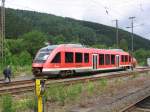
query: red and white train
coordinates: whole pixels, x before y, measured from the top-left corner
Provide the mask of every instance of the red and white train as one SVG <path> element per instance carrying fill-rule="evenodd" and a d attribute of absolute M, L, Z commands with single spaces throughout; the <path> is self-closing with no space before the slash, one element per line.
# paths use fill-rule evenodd
<path fill-rule="evenodd" d="M 74 44 L 62 44 L 60 45 L 49 45 L 46 47 L 40 49 L 37 54 L 33 62 L 32 66 L 32 70 L 34 75 L 50 75 L 48 76 L 55 75 L 59 75 L 63 76 L 75 73 L 88 72 L 99 71 L 103 70 L 122 69 L 129 69 L 135 67 L 136 63 L 136 59 L 132 57 L 129 53 L 119 49 L 108 49 L 110 50 L 93 48 L 88 48 L 82 45 Z"/>

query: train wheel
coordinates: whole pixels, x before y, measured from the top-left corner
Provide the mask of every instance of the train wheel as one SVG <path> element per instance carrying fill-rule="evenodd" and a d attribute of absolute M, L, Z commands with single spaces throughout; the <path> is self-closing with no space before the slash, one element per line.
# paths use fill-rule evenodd
<path fill-rule="evenodd" d="M 61 78 L 63 78 L 67 76 L 67 72 L 66 71 L 62 71 L 59 73 Z"/>

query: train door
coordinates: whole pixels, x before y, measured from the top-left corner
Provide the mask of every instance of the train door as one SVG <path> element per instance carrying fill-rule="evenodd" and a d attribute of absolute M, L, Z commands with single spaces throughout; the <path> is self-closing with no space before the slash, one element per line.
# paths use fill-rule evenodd
<path fill-rule="evenodd" d="M 92 57 L 92 67 L 93 69 L 97 69 L 98 65 L 98 54 L 93 54 Z"/>
<path fill-rule="evenodd" d="M 120 59 L 119 55 L 116 55 L 116 66 L 119 67 L 120 63 Z"/>

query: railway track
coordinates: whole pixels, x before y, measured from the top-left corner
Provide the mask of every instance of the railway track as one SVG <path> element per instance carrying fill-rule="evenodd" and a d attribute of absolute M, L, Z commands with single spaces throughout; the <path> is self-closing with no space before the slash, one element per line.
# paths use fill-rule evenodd
<path fill-rule="evenodd" d="M 144 99 L 135 103 L 136 104 L 133 104 L 128 107 L 123 111 L 121 112 L 150 112 L 150 96 L 148 97 L 147 97 Z"/>
<path fill-rule="evenodd" d="M 58 83 L 62 84 L 61 83 L 68 85 L 66 84 L 72 84 L 79 83 L 83 82 L 94 81 L 105 78 L 109 79 L 114 78 L 121 77 L 125 77 L 130 76 L 136 73 L 141 73 L 145 72 L 150 71 L 150 68 L 142 68 L 138 69 L 134 71 L 123 71 L 115 72 L 107 73 L 103 73 L 96 75 L 87 76 L 83 77 L 70 78 L 66 79 L 56 79 L 58 80 L 49 79 L 46 81 L 46 85 Z M 25 92 L 32 91 L 34 90 L 34 81 L 32 80 L 21 80 L 23 81 L 18 81 L 12 82 L 8 84 L 2 83 L 0 83 L 0 95 L 7 94 L 5 93 L 13 94 L 17 94 Z"/>

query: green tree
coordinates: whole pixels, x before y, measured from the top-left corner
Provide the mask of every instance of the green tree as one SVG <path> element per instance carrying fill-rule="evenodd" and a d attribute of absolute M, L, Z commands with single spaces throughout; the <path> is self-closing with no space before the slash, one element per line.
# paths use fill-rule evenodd
<path fill-rule="evenodd" d="M 135 58 L 137 59 L 139 64 L 142 65 L 146 65 L 146 61 L 148 57 L 149 59 L 150 55 L 150 50 L 138 49 L 140 50 L 136 50 L 134 53 Z"/>
<path fill-rule="evenodd" d="M 120 41 L 119 48 L 120 48 L 126 51 L 128 50 L 128 44 L 126 40 L 125 39 L 121 39 Z"/>
<path fill-rule="evenodd" d="M 57 36 L 53 36 L 53 40 L 55 44 L 61 44 L 65 42 L 65 37 L 63 35 L 59 35 Z"/>
<path fill-rule="evenodd" d="M 23 39 L 7 39 L 7 44 L 6 42 L 7 46 L 7 47 L 12 54 L 19 54 L 24 50 L 26 49 L 23 49 L 22 42 L 23 44 Z"/>
<path fill-rule="evenodd" d="M 22 66 L 27 65 L 31 65 L 32 60 L 31 56 L 27 51 L 23 51 L 23 53 L 22 51 L 18 57 L 19 61 L 18 59 L 20 65 Z"/>
<path fill-rule="evenodd" d="M 94 48 L 105 49 L 109 48 L 107 46 L 102 44 L 97 44 L 99 45 L 95 45 L 91 46 Z"/>
<path fill-rule="evenodd" d="M 20 44 L 22 44 L 24 49 L 25 49 L 29 52 L 32 57 L 34 57 L 36 53 L 40 48 L 44 46 L 44 44 L 47 40 L 47 35 L 41 32 L 37 31 L 33 31 L 29 32 L 25 34 L 22 36 L 20 37 L 23 38 L 23 43 Z"/>

